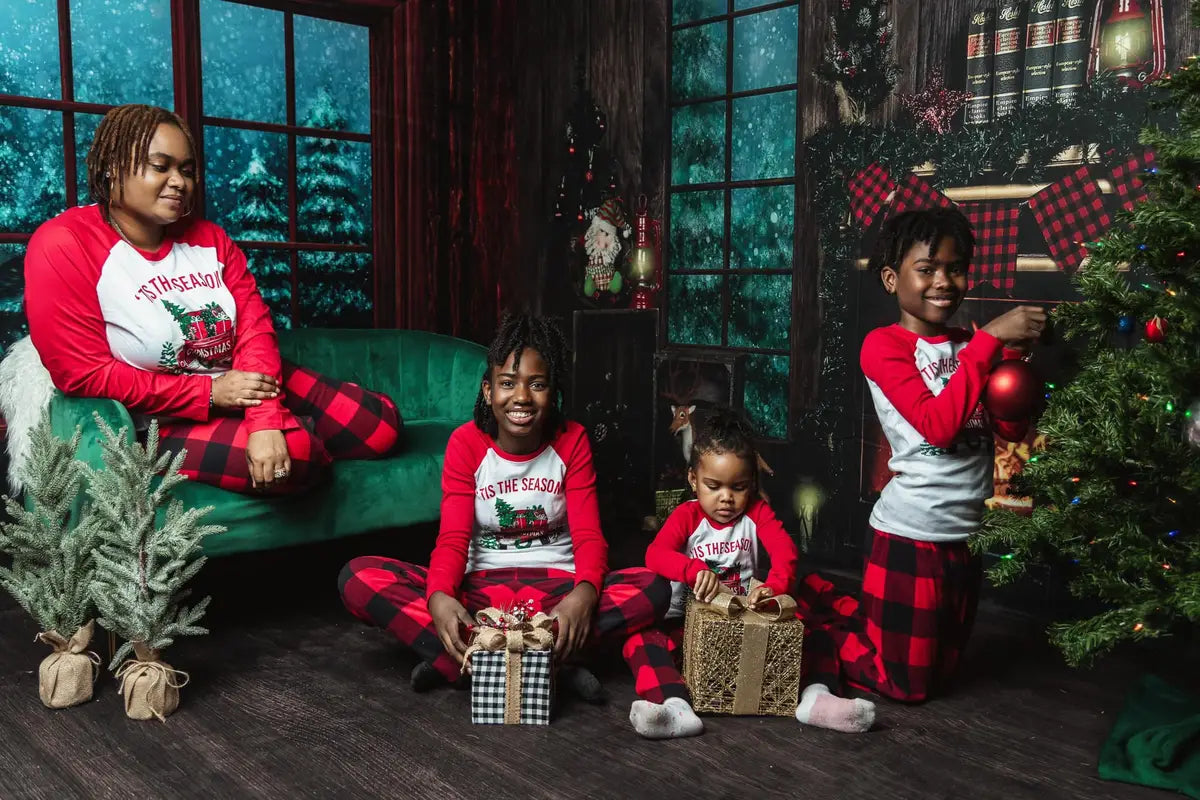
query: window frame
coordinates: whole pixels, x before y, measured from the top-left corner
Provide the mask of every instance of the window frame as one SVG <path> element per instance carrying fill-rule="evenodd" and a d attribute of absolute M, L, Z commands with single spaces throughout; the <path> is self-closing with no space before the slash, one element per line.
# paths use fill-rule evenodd
<path fill-rule="evenodd" d="M 663 269 L 664 285 L 660 295 L 660 345 L 681 351 L 743 353 L 749 356 L 786 356 L 788 365 L 785 431 L 783 437 L 761 436 L 766 441 L 786 442 L 792 440 L 800 405 L 796 383 L 797 348 L 799 339 L 796 321 L 799 298 L 798 276 L 802 250 L 802 226 L 799 211 L 806 206 L 802 191 L 802 97 L 804 9 L 800 0 L 767 3 L 738 11 L 734 9 L 736 0 L 726 0 L 726 13 L 675 24 L 673 15 L 675 0 L 671 0 L 667 12 L 668 32 L 666 70 L 669 101 L 666 125 L 665 180 Z M 789 92 L 795 92 L 795 148 L 791 177 L 744 180 L 732 180 L 733 103 L 737 99 Z M 731 268 L 732 195 L 735 190 L 792 185 L 793 197 L 792 265 L 788 268 Z M 789 8 L 796 7 L 799 26 L 796 47 L 796 81 L 757 89 L 734 91 L 734 24 L 737 19 Z M 789 331 L 787 348 L 760 348 L 728 345 L 733 279 L 740 276 L 769 276 L 790 275 Z M 723 101 L 725 106 L 723 171 L 726 180 L 691 184 L 673 184 L 673 115 L 679 108 Z M 670 262 L 671 203 L 674 195 L 701 191 L 721 191 L 723 196 L 722 265 L 719 269 L 674 269 Z M 669 94 L 674 58 L 674 36 L 677 31 L 717 23 L 726 24 L 725 58 L 725 93 L 677 100 Z M 720 344 L 690 344 L 673 341 L 670 337 L 670 301 L 669 282 L 676 275 L 716 275 L 721 277 Z"/>
<path fill-rule="evenodd" d="M 270 132 L 287 136 L 288 241 L 235 240 L 244 249 L 288 251 L 291 280 L 291 318 L 296 319 L 299 276 L 299 254 L 306 251 L 368 253 L 372 256 L 372 319 L 374 327 L 393 327 L 395 312 L 391 299 L 396 277 L 393 273 L 395 235 L 389 223 L 394 217 L 394 159 L 390 142 L 394 141 L 395 128 L 389 103 L 393 84 L 394 14 L 401 0 L 231 0 L 238 4 L 284 12 L 286 125 L 239 120 L 203 114 L 201 51 L 200 0 L 169 0 L 174 110 L 186 122 L 193 133 L 200 176 L 196 192 L 197 208 L 204 209 L 204 131 L 206 126 Z M 370 98 L 370 130 L 366 133 L 327 130 L 296 125 L 293 17 L 297 14 L 367 27 L 368 31 L 368 75 Z M 371 237 L 366 244 L 343 244 L 298 241 L 296 145 L 298 136 L 368 142 L 371 156 Z M 103 114 L 115 106 L 75 101 L 71 32 L 70 0 L 57 0 L 60 94 L 58 99 L 0 93 L 0 107 L 17 107 L 61 112 L 66 208 L 79 204 L 75 115 L 79 113 Z M 0 244 L 27 244 L 34 231 L 24 232 L 0 232 Z"/>

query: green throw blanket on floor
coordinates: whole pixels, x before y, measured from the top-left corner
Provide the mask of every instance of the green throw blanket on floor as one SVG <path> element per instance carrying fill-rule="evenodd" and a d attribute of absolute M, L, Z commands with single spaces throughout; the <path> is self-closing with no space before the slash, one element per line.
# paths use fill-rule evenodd
<path fill-rule="evenodd" d="M 1156 676 L 1146 675 L 1130 693 L 1125 705 L 1101 751 L 1099 762 L 1100 778 L 1174 790 L 1200 800 L 1200 699 L 1173 687 Z"/>

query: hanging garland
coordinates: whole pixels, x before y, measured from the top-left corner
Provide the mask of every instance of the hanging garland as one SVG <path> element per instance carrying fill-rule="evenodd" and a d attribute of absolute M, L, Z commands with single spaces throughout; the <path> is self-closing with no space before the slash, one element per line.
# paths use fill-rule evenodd
<path fill-rule="evenodd" d="M 1096 154 L 1096 163 L 1108 166 L 1123 160 L 1138 142 L 1138 134 L 1147 121 L 1153 87 L 1132 92 L 1103 77 L 1094 81 L 1070 105 L 1051 100 L 1019 110 L 995 122 L 942 133 L 919 127 L 910 120 L 901 125 L 834 124 L 823 128 L 804 141 L 806 163 L 821 167 L 808 170 L 814 209 L 818 209 L 822 269 L 818 289 L 822 319 L 822 357 L 819 404 L 801 419 L 801 437 L 824 444 L 830 453 L 828 485 L 835 493 L 843 488 L 843 444 L 853 439 L 853 414 L 849 414 L 852 387 L 858 373 L 848 330 L 851 263 L 858 255 L 862 232 L 846 224 L 850 213 L 849 181 L 861 169 L 875 163 L 893 175 L 905 175 L 918 165 L 931 163 L 936 171 L 926 180 L 937 189 L 984 182 L 997 184 L 1042 181 L 1056 155 L 1074 145 Z M 908 101 L 910 112 L 920 119 L 918 104 Z"/>

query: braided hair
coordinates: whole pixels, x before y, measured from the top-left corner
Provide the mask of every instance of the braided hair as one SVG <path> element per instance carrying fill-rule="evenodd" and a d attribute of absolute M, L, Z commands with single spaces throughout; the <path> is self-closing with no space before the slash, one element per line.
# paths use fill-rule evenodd
<path fill-rule="evenodd" d="M 951 238 L 965 262 L 969 263 L 973 255 L 975 239 L 971 226 L 965 215 L 956 208 L 928 208 L 906 211 L 889 218 L 883 223 L 867 267 L 882 280 L 882 268 L 889 267 L 898 270 L 901 262 L 912 247 L 919 243 L 928 244 L 931 258 L 943 238 Z"/>
<path fill-rule="evenodd" d="M 519 366 L 521 355 L 525 349 L 537 350 L 548 368 L 551 387 L 551 405 L 548 410 L 548 431 L 556 431 L 565 427 L 566 419 L 560 407 L 561 391 L 566 382 L 570 351 L 565 337 L 561 330 L 552 320 L 526 312 L 505 314 L 489 347 L 483 381 L 492 382 L 492 368 L 504 366 L 510 355 L 514 355 L 514 367 Z M 478 428 L 493 438 L 498 435 L 498 423 L 481 387 L 474 407 L 474 421 Z"/>
<path fill-rule="evenodd" d="M 752 425 L 741 411 L 726 407 L 720 407 L 711 412 L 698 426 L 693 444 L 689 465 L 693 471 L 697 468 L 703 455 L 708 454 L 732 454 L 748 460 L 757 473 L 758 451 L 755 441 L 756 435 Z"/>
<path fill-rule="evenodd" d="M 92 198 L 102 206 L 108 206 L 112 199 L 112 178 L 116 178 L 117 186 L 122 194 L 126 175 L 136 170 L 144 170 L 148 159 L 150 143 L 159 125 L 164 123 L 176 126 L 185 136 L 190 150 L 195 154 L 195 144 L 191 133 L 183 119 L 175 113 L 160 107 L 137 104 L 129 104 L 115 107 L 108 111 L 100 122 L 86 158 L 88 188 Z"/>

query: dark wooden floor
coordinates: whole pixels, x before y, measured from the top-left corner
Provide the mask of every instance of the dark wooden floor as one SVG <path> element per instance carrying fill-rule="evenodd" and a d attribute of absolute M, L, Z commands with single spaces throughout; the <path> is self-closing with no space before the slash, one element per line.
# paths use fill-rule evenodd
<path fill-rule="evenodd" d="M 417 697 L 406 684 L 412 662 L 381 632 L 364 628 L 340 609 L 333 582 L 344 555 L 380 548 L 360 541 L 309 550 L 225 559 L 206 566 L 201 588 L 214 594 L 210 636 L 178 642 L 168 661 L 192 674 L 180 708 L 165 724 L 127 720 L 111 676 L 102 676 L 94 702 L 66 711 L 47 711 L 36 698 L 36 666 L 47 650 L 33 641 L 34 624 L 4 596 L 0 608 L 0 798 L 226 798 L 233 797 L 542 798 L 743 797 L 900 798 L 1168 798 L 1166 793 L 1096 779 L 1096 754 L 1137 668 L 1130 659 L 1114 658 L 1092 672 L 1073 672 L 1047 649 L 1035 624 L 992 605 L 985 605 L 970 655 L 970 678 L 953 697 L 920 707 L 880 704 L 878 729 L 864 736 L 850 736 L 803 728 L 792 719 L 708 718 L 705 736 L 689 740 L 648 743 L 632 733 L 626 716 L 634 696 L 631 679 L 616 662 L 601 669 L 611 701 L 600 707 L 568 701 L 550 728 L 472 727 L 467 692 L 448 689 Z"/>

